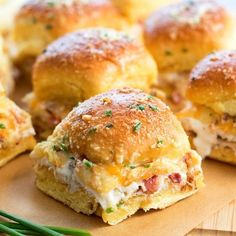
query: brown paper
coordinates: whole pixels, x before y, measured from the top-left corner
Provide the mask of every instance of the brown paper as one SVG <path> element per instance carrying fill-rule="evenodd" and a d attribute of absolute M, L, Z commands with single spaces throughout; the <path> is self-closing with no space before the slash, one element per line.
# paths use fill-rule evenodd
<path fill-rule="evenodd" d="M 45 195 L 35 188 L 34 181 L 34 175 L 31 166 L 31 162 L 27 155 L 16 159 L 0 170 L 0 209 L 2 209 L 42 224 L 63 226 L 76 227 L 87 229 L 94 235 L 113 235 L 152 235 L 169 236 L 174 235 L 176 236 L 185 234 L 195 227 L 205 219 L 228 203 L 236 197 L 236 168 L 229 165 L 208 160 L 203 163 L 206 181 L 206 187 L 193 196 L 178 203 L 164 210 L 154 210 L 147 213 L 141 211 L 136 214 L 125 221 L 115 226 L 109 226 L 102 222 L 100 218 L 96 216 L 86 216 L 82 214 L 78 214 L 69 208 Z"/>

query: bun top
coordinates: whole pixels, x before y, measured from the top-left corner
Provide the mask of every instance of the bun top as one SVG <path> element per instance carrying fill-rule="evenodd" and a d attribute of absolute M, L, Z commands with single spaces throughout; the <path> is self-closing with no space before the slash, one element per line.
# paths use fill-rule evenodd
<path fill-rule="evenodd" d="M 19 57 L 30 56 L 36 56 L 41 53 L 44 48 L 50 43 L 59 37 L 69 32 L 71 32 L 81 28 L 95 27 L 99 26 L 104 27 L 109 27 L 117 29 L 126 29 L 128 26 L 126 21 L 117 8 L 108 0 L 54 0 L 50 1 L 44 0 L 30 0 L 20 9 L 15 19 L 14 34 L 14 38 L 18 51 Z"/>
<path fill-rule="evenodd" d="M 233 19 L 225 9 L 213 0 L 185 0 L 178 3 L 162 8 L 151 15 L 145 22 L 145 41 L 150 51 L 153 55 L 159 67 L 160 71 L 168 72 L 169 71 L 190 71 L 196 63 L 205 56 L 216 50 L 222 49 L 235 48 L 235 28 Z"/>
<path fill-rule="evenodd" d="M 228 113 L 232 115 L 236 115 L 236 50 L 224 50 L 226 51 L 221 51 L 211 54 L 198 63 L 191 73 L 190 77 L 189 86 L 187 90 L 187 97 L 194 103 L 205 105 L 210 107 L 214 110 L 218 112 Z"/>
<path fill-rule="evenodd" d="M 149 15 L 158 8 L 169 3 L 176 1 L 177 0 L 112 0 L 116 6 L 117 6 L 130 22 L 133 22 L 142 21 Z"/>
<path fill-rule="evenodd" d="M 128 86 L 148 90 L 150 85 L 156 81 L 157 75 L 157 69 L 154 61 L 152 57 L 141 43 L 132 39 L 124 33 L 110 29 L 100 28 L 91 28 L 72 33 L 65 36 L 52 43 L 37 60 L 34 66 L 33 73 L 33 79 L 34 91 L 37 97 L 42 100 L 62 100 L 60 101 L 70 100 L 77 105 L 77 101 L 82 101 L 90 97 L 113 88 L 119 88 L 124 86 Z"/>
<path fill-rule="evenodd" d="M 56 128 L 49 140 L 56 139 L 60 139 L 66 136 L 69 138 L 70 148 L 74 157 L 78 159 L 86 159 L 94 163 L 111 164 L 109 163 L 120 164 L 130 163 L 137 164 L 141 164 L 154 161 L 160 157 L 166 156 L 172 158 L 181 159 L 190 149 L 188 139 L 180 123 L 167 106 L 161 100 L 154 98 L 140 90 L 127 88 L 121 89 L 114 89 L 91 98 L 74 108 L 69 114 Z"/>

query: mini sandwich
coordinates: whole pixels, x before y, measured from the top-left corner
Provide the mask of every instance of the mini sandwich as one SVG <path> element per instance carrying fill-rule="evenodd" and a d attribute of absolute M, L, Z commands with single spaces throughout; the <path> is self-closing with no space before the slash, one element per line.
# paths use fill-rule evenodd
<path fill-rule="evenodd" d="M 208 56 L 196 65 L 191 74 L 189 84 L 187 91 L 187 97 L 193 102 L 192 106 L 179 113 L 179 117 L 183 124 L 185 129 L 191 138 L 194 148 L 204 157 L 210 157 L 225 162 L 236 164 L 236 51 L 225 50 L 227 51 L 219 51 Z"/>
<path fill-rule="evenodd" d="M 34 135 L 34 131 L 31 122 L 30 116 L 26 112 L 21 109 L 13 102 L 6 97 L 3 90 L 2 86 L 0 86 L 0 167 L 7 163 L 7 162 L 11 160 L 18 155 L 28 150 L 32 150 L 35 144 Z"/>
<path fill-rule="evenodd" d="M 151 209 L 162 209 L 193 194 L 203 186 L 203 176 L 201 166 L 201 157 L 191 149 L 188 139 L 180 123 L 167 106 L 162 101 L 136 89 L 122 88 L 124 89 L 115 89 L 88 99 L 73 109 L 68 115 L 56 128 L 51 136 L 45 141 L 37 144 L 31 155 L 34 162 L 34 168 L 36 175 L 36 184 L 38 188 L 50 196 L 69 206 L 77 212 L 81 212 L 88 215 L 95 214 L 102 217 L 103 221 L 111 225 L 115 225 L 133 214 L 140 209 L 147 211 Z"/>
<path fill-rule="evenodd" d="M 210 53 L 217 50 L 224 49 L 232 49 L 236 48 L 235 41 L 235 21 L 225 9 L 213 0 L 185 0 L 172 5 L 162 8 L 154 13 L 146 20 L 145 25 L 144 34 L 146 45 L 155 59 L 159 69 L 160 74 L 157 84 L 154 88 L 153 94 L 155 95 L 155 87 L 164 90 L 166 94 L 164 98 L 174 111 L 178 111 L 184 107 L 188 103 L 185 97 L 185 92 L 190 71 L 191 71 L 195 64 Z"/>
<path fill-rule="evenodd" d="M 16 51 L 14 56 L 16 65 L 25 77 L 30 78 L 31 70 L 36 57 L 41 54 L 44 49 L 52 42 L 58 38 L 68 33 L 82 28 L 97 27 L 109 27 L 121 30 L 127 29 L 130 27 L 125 18 L 118 9 L 114 6 L 110 0 L 33 0 L 28 0 L 19 11 L 16 16 L 13 31 L 13 38 L 15 43 Z"/>
<path fill-rule="evenodd" d="M 124 86 L 128 86 L 141 89 L 147 91 L 156 80 L 157 76 L 157 68 L 154 59 L 140 42 L 130 37 L 124 33 L 110 29 L 102 28 L 91 28 L 78 31 L 67 35 L 61 38 L 49 45 L 42 55 L 38 57 L 33 69 L 33 93 L 28 96 L 28 105 L 37 134 L 41 138 L 47 138 L 52 132 L 55 127 L 72 109 L 75 106 L 80 102 L 102 92 L 108 91 L 113 88 L 120 88 Z"/>

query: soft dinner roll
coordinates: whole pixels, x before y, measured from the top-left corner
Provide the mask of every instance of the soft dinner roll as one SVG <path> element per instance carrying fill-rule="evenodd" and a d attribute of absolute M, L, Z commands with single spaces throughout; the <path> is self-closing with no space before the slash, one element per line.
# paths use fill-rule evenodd
<path fill-rule="evenodd" d="M 16 65 L 27 75 L 31 70 L 32 64 L 37 56 L 40 54 L 47 45 L 59 37 L 69 32 L 71 32 L 81 28 L 95 27 L 100 26 L 105 27 L 109 27 L 117 29 L 128 29 L 128 24 L 118 9 L 108 0 L 39 0 L 30 0 L 21 8 L 16 17 L 13 35 L 16 46 Z"/>
<path fill-rule="evenodd" d="M 141 43 L 131 38 L 125 34 L 111 29 L 98 28 L 86 29 L 78 31 L 65 36 L 52 43 L 36 61 L 33 72 L 33 94 L 29 96 L 28 100 L 30 113 L 32 114 L 34 124 L 39 135 L 45 138 L 50 134 L 56 125 L 77 103 L 95 95 L 113 88 L 120 88 L 124 86 L 128 86 L 142 89 L 147 91 L 151 85 L 156 80 L 157 74 L 157 70 L 155 62 L 151 56 Z"/>
<path fill-rule="evenodd" d="M 195 151 L 191 150 L 188 139 L 180 123 L 166 105 L 159 100 L 139 90 L 127 88 L 115 89 L 88 99 L 73 109 L 69 114 L 56 128 L 51 136 L 45 141 L 38 144 L 31 155 L 34 161 L 34 168 L 36 175 L 36 183 L 39 189 L 77 211 L 89 215 L 94 213 L 102 217 L 103 221 L 112 225 L 116 224 L 130 216 L 140 209 L 147 211 L 151 209 L 162 209 L 196 192 L 203 185 L 203 176 L 201 168 L 201 158 Z"/>
<path fill-rule="evenodd" d="M 143 21 L 149 14 L 153 12 L 158 8 L 162 6 L 166 5 L 173 2 L 175 2 L 178 0 L 113 0 L 114 3 L 128 19 L 131 22 Z"/>
<path fill-rule="evenodd" d="M 196 63 L 205 56 L 216 50 L 223 49 L 236 48 L 235 30 L 234 21 L 230 14 L 224 8 L 214 1 L 210 0 L 186 0 L 163 8 L 155 12 L 146 20 L 145 25 L 144 34 L 146 45 L 154 57 L 159 68 L 160 74 L 160 82 L 159 86 L 166 92 L 167 100 L 174 109 L 177 108 L 177 110 L 184 105 L 184 97 L 189 73 Z"/>
<path fill-rule="evenodd" d="M 5 42 L 1 36 L 0 34 L 0 82 L 1 86 L 3 86 L 7 94 L 10 94 L 12 91 L 14 86 L 14 82 L 13 77 L 11 70 L 11 65 L 10 60 L 6 52 L 5 43 Z"/>
<path fill-rule="evenodd" d="M 189 133 L 192 138 L 192 142 L 197 151 L 204 157 L 209 157 L 231 163 L 236 164 L 236 51 L 227 50 L 225 51 L 219 51 L 208 56 L 196 65 L 191 74 L 189 84 L 187 91 L 187 97 L 193 102 L 193 106 L 180 112 L 179 116 L 182 121 L 185 128 Z"/>
<path fill-rule="evenodd" d="M 35 144 L 34 136 L 34 131 L 31 122 L 30 116 L 26 112 L 19 108 L 16 104 L 6 97 L 2 86 L 0 84 L 0 135 L 1 139 L 0 144 L 0 167 L 2 166 L 19 154 L 28 150 L 32 150 Z"/>

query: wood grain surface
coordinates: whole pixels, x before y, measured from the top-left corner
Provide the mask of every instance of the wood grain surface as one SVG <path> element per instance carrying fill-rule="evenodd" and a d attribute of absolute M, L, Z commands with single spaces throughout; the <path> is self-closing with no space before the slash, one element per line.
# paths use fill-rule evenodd
<path fill-rule="evenodd" d="M 235 200 L 231 202 L 219 211 L 200 224 L 197 228 L 188 234 L 188 236 L 198 236 L 196 235 L 203 236 L 236 236 L 236 198 Z"/>

